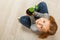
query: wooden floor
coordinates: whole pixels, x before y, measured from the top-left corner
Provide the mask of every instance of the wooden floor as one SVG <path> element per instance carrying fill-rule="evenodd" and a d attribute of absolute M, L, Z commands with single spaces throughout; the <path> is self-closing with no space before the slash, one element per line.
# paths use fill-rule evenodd
<path fill-rule="evenodd" d="M 34 5 L 39 3 L 40 2 L 42 1 L 40 0 L 0 0 L 0 40 L 60 40 L 60 0 L 44 0 L 47 4 L 50 16 L 51 15 L 53 15 L 58 25 L 58 29 L 56 35 L 48 37 L 47 39 L 43 39 L 37 38 L 39 37 L 32 32 L 28 30 L 28 31 L 25 29 L 23 29 L 21 24 L 20 23 L 19 24 L 18 17 L 22 17 L 20 16 L 25 15 L 25 13 L 26 9 L 32 6 L 34 6 Z"/>

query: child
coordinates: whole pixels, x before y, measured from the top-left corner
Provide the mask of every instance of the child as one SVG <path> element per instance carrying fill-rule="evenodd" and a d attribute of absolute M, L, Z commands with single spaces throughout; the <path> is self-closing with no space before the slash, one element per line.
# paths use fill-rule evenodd
<path fill-rule="evenodd" d="M 26 10 L 26 14 L 28 14 L 26 16 L 22 16 L 19 20 L 21 24 L 25 26 L 35 32 L 37 31 L 36 27 L 33 27 L 34 24 L 35 26 L 35 21 L 40 18 L 42 17 L 47 18 L 49 18 L 49 16 L 46 3 L 44 2 L 40 2 L 42 3 L 39 3 L 37 7 L 39 8 L 34 7 L 36 8 L 34 8 L 32 7 Z"/>
<path fill-rule="evenodd" d="M 51 16 L 49 16 L 46 3 L 44 2 L 42 2 L 38 4 L 38 8 L 37 9 L 35 8 L 30 8 L 26 10 L 26 14 L 28 14 L 26 16 L 22 16 L 19 20 L 21 24 L 30 29 L 37 34 L 42 38 L 46 38 L 49 34 L 50 35 L 56 34 L 55 33 L 57 29 L 57 25 L 53 17 Z M 41 25 L 41 23 L 42 23 L 42 24 Z M 54 30 L 53 31 L 53 29 L 54 29 Z"/>

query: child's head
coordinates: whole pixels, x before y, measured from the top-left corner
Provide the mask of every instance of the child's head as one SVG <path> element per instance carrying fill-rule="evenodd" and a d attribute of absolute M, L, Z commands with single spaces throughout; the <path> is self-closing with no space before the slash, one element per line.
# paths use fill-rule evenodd
<path fill-rule="evenodd" d="M 45 38 L 49 35 L 54 35 L 56 33 L 57 29 L 57 25 L 54 18 L 51 16 L 48 18 L 50 19 L 42 18 L 36 20 L 37 29 L 38 31 L 42 31 L 43 32 L 40 36 L 39 34 L 40 38 Z"/>
<path fill-rule="evenodd" d="M 47 32 L 49 30 L 50 26 L 50 20 L 49 20 L 45 18 L 39 18 L 41 19 L 37 19 L 36 22 L 37 29 L 40 31 Z"/>

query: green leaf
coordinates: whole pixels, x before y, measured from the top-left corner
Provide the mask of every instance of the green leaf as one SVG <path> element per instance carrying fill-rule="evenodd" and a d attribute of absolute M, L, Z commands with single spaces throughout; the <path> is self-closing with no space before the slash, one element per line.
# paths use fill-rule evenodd
<path fill-rule="evenodd" d="M 35 5 L 35 7 L 38 11 L 38 5 Z"/>
<path fill-rule="evenodd" d="M 30 12 L 34 12 L 34 8 L 32 7 L 30 8 L 29 9 Z"/>

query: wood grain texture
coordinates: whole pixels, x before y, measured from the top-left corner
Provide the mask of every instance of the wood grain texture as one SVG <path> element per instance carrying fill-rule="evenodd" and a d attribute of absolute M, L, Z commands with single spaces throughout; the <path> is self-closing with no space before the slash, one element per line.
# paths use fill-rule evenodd
<path fill-rule="evenodd" d="M 20 27 L 22 27 L 18 20 L 18 17 L 22 17 L 20 16 L 25 15 L 25 13 L 26 9 L 32 6 L 34 6 L 34 5 L 39 3 L 40 2 L 42 1 L 40 0 L 0 0 L 0 40 L 60 40 L 60 26 L 59 28 L 60 24 L 60 0 L 44 0 L 47 4 L 49 12 L 50 15 L 54 16 L 55 19 L 58 25 L 58 30 L 56 34 L 56 35 L 48 37 L 47 39 L 42 39 L 38 38 L 38 36 L 32 32 L 28 30 L 29 31 L 25 30 L 24 30 Z"/>

